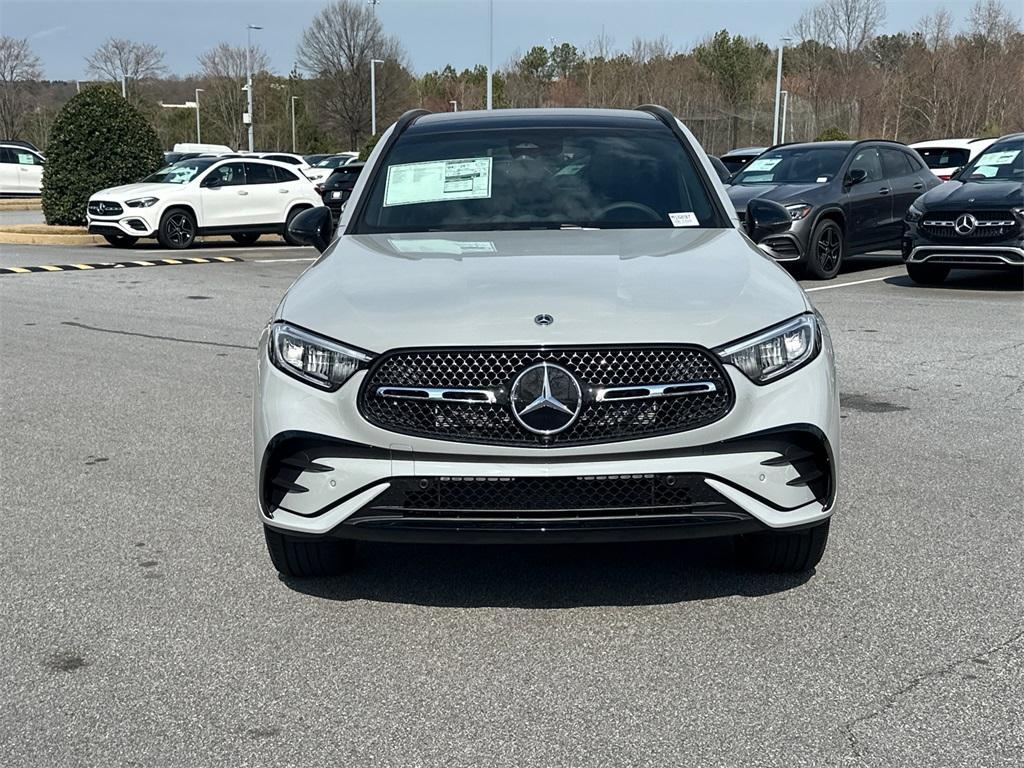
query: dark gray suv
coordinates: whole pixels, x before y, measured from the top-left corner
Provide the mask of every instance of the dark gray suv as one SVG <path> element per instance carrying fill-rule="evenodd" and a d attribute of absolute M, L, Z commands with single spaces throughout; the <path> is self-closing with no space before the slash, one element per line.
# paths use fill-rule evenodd
<path fill-rule="evenodd" d="M 911 203 L 924 192 L 940 184 L 916 152 L 901 143 L 877 140 L 821 142 L 778 146 L 766 152 L 748 165 L 734 178 L 728 193 L 741 218 L 745 216 L 747 205 L 752 198 L 763 198 L 783 204 L 791 214 L 792 225 L 789 231 L 766 236 L 761 242 L 778 261 L 788 263 L 811 278 L 830 279 L 838 273 L 845 256 L 885 249 L 899 249 L 903 232 L 903 219 Z"/>

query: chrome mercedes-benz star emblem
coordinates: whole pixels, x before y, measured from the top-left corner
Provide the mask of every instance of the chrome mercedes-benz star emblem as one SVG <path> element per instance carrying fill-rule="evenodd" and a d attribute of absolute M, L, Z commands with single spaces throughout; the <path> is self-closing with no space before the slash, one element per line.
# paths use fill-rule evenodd
<path fill-rule="evenodd" d="M 544 326 L 550 325 L 554 322 L 554 318 L 549 314 L 543 313 L 535 316 L 534 321 L 537 325 Z"/>
<path fill-rule="evenodd" d="M 961 235 L 967 235 L 974 231 L 977 225 L 977 220 L 971 213 L 964 213 L 955 220 L 954 227 L 957 233 Z"/>
<path fill-rule="evenodd" d="M 574 376 L 564 368 L 550 363 L 538 363 L 523 370 L 513 382 L 510 392 L 511 407 L 514 418 L 522 427 L 535 434 L 549 436 L 563 431 L 573 424 L 579 415 L 583 400 L 580 385 Z"/>

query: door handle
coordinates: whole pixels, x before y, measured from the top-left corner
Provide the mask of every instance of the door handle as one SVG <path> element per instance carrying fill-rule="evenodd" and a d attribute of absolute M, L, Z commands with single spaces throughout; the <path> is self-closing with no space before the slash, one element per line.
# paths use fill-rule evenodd
<path fill-rule="evenodd" d="M 248 194 L 248 192 L 244 190 L 238 190 L 237 194 L 243 196 L 247 196 Z"/>
<path fill-rule="evenodd" d="M 890 188 L 886 188 L 884 187 L 878 190 L 879 194 L 884 195 L 886 195 L 890 193 Z"/>
<path fill-rule="evenodd" d="M 923 183 L 919 182 L 918 182 L 913 185 L 913 189 L 918 191 L 923 189 L 924 187 Z"/>
<path fill-rule="evenodd" d="M 290 191 L 287 189 L 279 189 L 279 194 L 286 194 Z"/>

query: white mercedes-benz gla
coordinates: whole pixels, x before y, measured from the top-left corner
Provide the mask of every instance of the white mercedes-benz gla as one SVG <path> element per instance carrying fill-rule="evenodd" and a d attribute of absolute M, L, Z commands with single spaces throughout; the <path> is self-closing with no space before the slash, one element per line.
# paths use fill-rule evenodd
<path fill-rule="evenodd" d="M 837 498 L 839 418 L 833 355 L 826 327 L 797 283 L 748 239 L 704 151 L 686 128 L 662 107 L 632 110 L 509 110 L 439 114 L 410 111 L 388 130 L 369 159 L 332 239 L 328 209 L 307 210 L 290 225 L 293 238 L 315 245 L 324 253 L 290 288 L 261 337 L 254 414 L 255 473 L 259 512 L 272 562 L 286 576 L 315 576 L 342 570 L 355 540 L 430 542 L 586 542 L 734 536 L 741 559 L 761 569 L 808 571 L 821 559 Z M 755 237 L 788 228 L 790 214 L 772 202 L 753 200 L 744 224 Z"/>

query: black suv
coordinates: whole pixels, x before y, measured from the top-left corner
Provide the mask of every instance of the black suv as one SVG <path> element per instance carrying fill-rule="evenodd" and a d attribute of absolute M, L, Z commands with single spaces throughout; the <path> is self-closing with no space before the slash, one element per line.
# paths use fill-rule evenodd
<path fill-rule="evenodd" d="M 317 190 L 321 193 L 324 204 L 331 210 L 335 224 L 340 218 L 344 206 L 351 194 L 365 164 L 361 161 L 342 166 L 335 169 L 322 184 L 317 185 Z"/>
<path fill-rule="evenodd" d="M 788 232 L 766 236 L 761 242 L 779 262 L 788 262 L 815 279 L 830 279 L 838 273 L 845 256 L 885 249 L 899 249 L 903 232 L 903 219 L 911 203 L 923 192 L 941 184 L 915 151 L 897 142 L 867 140 L 820 142 L 777 146 L 765 152 L 734 177 L 728 193 L 742 221 L 751 198 L 763 198 L 783 204 L 791 214 L 792 225 Z"/>
<path fill-rule="evenodd" d="M 916 199 L 907 212 L 902 250 L 909 276 L 917 283 L 932 284 L 943 282 L 951 268 L 995 268 L 1024 274 L 1024 132 L 1003 137 L 991 145 L 947 182 Z"/>

